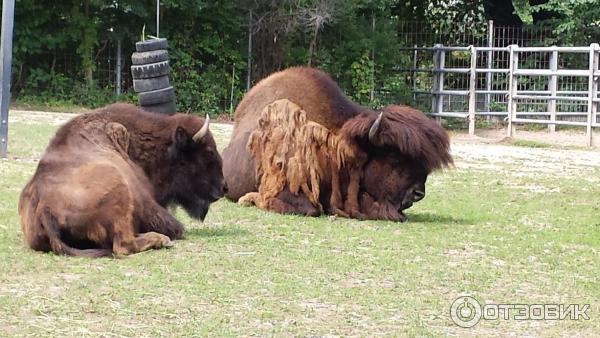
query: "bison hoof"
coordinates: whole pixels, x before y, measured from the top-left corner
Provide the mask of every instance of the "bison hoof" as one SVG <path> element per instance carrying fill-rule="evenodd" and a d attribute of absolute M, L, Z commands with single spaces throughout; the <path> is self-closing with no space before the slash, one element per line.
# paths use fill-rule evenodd
<path fill-rule="evenodd" d="M 165 248 L 173 247 L 174 244 L 168 236 L 160 234 L 158 234 L 160 237 L 159 242 L 161 247 L 167 247 Z"/>
<path fill-rule="evenodd" d="M 252 206 L 256 204 L 256 202 L 255 202 L 257 198 L 261 198 L 259 194 L 255 192 L 251 192 L 246 194 L 238 199 L 238 204 L 248 207 L 248 206 Z"/>
<path fill-rule="evenodd" d="M 350 217 L 350 215 L 344 211 L 338 208 L 332 208 L 331 213 L 334 216 L 338 216 L 348 218 Z"/>
<path fill-rule="evenodd" d="M 408 219 L 406 215 L 402 212 L 399 212 L 399 214 L 398 221 L 402 222 L 402 223 L 407 221 Z"/>
<path fill-rule="evenodd" d="M 367 215 L 357 211 L 351 211 L 350 213 L 350 217 L 353 218 L 360 220 L 366 220 L 370 218 Z"/>

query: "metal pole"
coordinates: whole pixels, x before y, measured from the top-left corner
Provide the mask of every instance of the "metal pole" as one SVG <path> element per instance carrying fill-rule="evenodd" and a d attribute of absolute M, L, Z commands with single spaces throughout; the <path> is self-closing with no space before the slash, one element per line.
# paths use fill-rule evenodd
<path fill-rule="evenodd" d="M 431 114 L 435 116 L 439 113 L 438 109 L 438 105 L 437 103 L 439 99 L 439 95 L 438 93 L 440 89 L 439 86 L 439 77 L 441 73 L 440 70 L 440 58 L 441 51 L 437 48 L 441 48 L 441 44 L 434 45 L 433 60 L 433 69 L 432 84 L 431 107 Z"/>
<path fill-rule="evenodd" d="M 513 49 L 518 45 L 509 45 L 509 73 L 508 96 L 508 113 L 507 120 L 508 118 L 507 135 L 508 137 L 512 137 L 514 133 L 513 126 L 513 119 L 516 115 L 516 111 L 517 105 L 516 100 L 514 97 L 517 92 L 517 78 L 514 72 L 518 67 L 518 52 Z"/>
<path fill-rule="evenodd" d="M 160 0 L 157 0 L 156 3 L 156 37 L 159 38 L 159 25 L 160 21 L 159 17 L 160 9 Z"/>
<path fill-rule="evenodd" d="M 116 65 L 115 71 L 116 73 L 116 81 L 115 85 L 116 91 L 116 96 L 119 96 L 121 93 L 121 70 L 122 66 L 121 51 L 121 42 L 120 38 L 117 42 L 117 46 Z"/>
<path fill-rule="evenodd" d="M 558 79 L 556 75 L 550 75 L 548 85 L 550 92 L 550 97 L 557 97 L 557 85 Z M 557 103 L 555 99 L 548 100 L 548 110 L 550 114 L 550 121 L 555 122 L 556 120 L 556 109 Z M 554 50 L 556 51 L 552 51 L 550 58 L 550 69 L 553 73 L 557 71 L 558 61 L 558 51 Z M 548 128 L 549 132 L 554 133 L 556 129 L 556 125 L 553 123 L 549 123 Z"/>
<path fill-rule="evenodd" d="M 494 47 L 494 28 L 493 20 L 488 20 L 488 47 Z M 487 71 L 486 76 L 486 91 L 490 91 L 492 87 L 492 73 Z M 493 51 L 489 50 L 487 53 L 487 69 L 491 69 L 493 65 Z M 485 96 L 485 110 L 490 113 L 491 96 L 488 92 Z"/>
<path fill-rule="evenodd" d="M 232 68 L 232 77 L 231 84 L 230 103 L 230 114 L 234 113 L 233 112 L 233 102 L 234 92 L 235 74 L 235 63 Z"/>
<path fill-rule="evenodd" d="M 588 83 L 588 110 L 586 131 L 587 145 L 589 147 L 593 146 L 593 141 L 592 124 L 596 121 L 594 121 L 597 111 L 597 106 L 594 101 L 597 96 L 597 87 L 598 79 L 593 75 L 599 66 L 599 62 L 598 51 L 600 50 L 600 46 L 596 43 L 592 43 L 590 46 L 589 59 L 589 71 L 590 71 Z"/>
<path fill-rule="evenodd" d="M 439 84 L 439 90 L 441 93 L 444 89 L 444 72 L 443 72 L 445 68 L 445 50 L 442 49 L 440 52 L 441 52 L 439 56 L 439 68 L 441 72 L 438 78 Z M 439 94 L 437 102 L 437 107 L 436 109 L 438 113 L 443 113 L 443 95 Z M 438 117 L 437 121 L 441 124 L 441 117 Z"/>
<path fill-rule="evenodd" d="M 374 99 L 375 75 L 375 47 L 373 44 L 372 51 L 372 55 L 371 59 L 372 63 L 371 76 L 371 83 L 370 98 L 370 102 L 372 103 Z M 372 13 L 372 34 L 374 37 L 375 31 L 375 23 L 376 25 L 374 13 L 373 15 Z M 374 38 L 373 36 L 373 40 L 375 40 Z"/>
<path fill-rule="evenodd" d="M 417 53 L 418 53 L 417 49 L 417 45 L 415 43 L 414 47 L 413 60 L 412 75 L 411 73 L 412 83 L 412 100 L 413 106 L 417 107 L 416 106 L 416 92 L 415 94 L 416 88 L 416 78 L 417 58 Z"/>
<path fill-rule="evenodd" d="M 470 65 L 469 98 L 469 103 L 468 107 L 469 111 L 469 135 L 475 135 L 475 122 L 476 100 L 476 68 L 477 52 L 475 48 L 471 45 L 470 47 L 471 51 Z"/>
<path fill-rule="evenodd" d="M 14 19 L 14 0 L 3 0 L 2 13 L 2 27 L 0 39 L 0 54 L 2 58 L 0 65 L 0 76 L 2 83 L 0 90 L 0 158 L 5 158 L 7 155 L 8 131 L 8 115 L 10 100 L 10 92 L 12 64 L 12 46 Z"/>
<path fill-rule="evenodd" d="M 249 11 L 248 24 L 248 49 L 247 68 L 247 72 L 246 91 L 250 90 L 251 83 L 252 61 L 252 10 Z"/>

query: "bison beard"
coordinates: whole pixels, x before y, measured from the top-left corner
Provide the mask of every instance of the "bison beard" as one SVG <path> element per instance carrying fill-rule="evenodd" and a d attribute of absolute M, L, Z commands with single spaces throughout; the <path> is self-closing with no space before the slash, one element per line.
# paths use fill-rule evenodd
<path fill-rule="evenodd" d="M 230 188 L 227 197 L 246 205 L 255 204 L 260 208 L 277 212 L 316 215 L 323 213 L 366 219 L 407 220 L 403 211 L 425 196 L 425 181 L 429 173 L 451 164 L 448 136 L 442 128 L 419 111 L 406 106 L 391 105 L 378 112 L 362 107 L 348 100 L 328 75 L 316 69 L 300 67 L 285 70 L 267 77 L 248 92 L 236 110 L 236 122 L 230 144 L 223 152 L 225 178 Z"/>
<path fill-rule="evenodd" d="M 60 254 L 95 257 L 117 254 L 129 254 L 170 245 L 172 239 L 182 238 L 183 226 L 164 208 L 171 203 L 181 204 L 192 217 L 204 219 L 210 203 L 221 197 L 226 190 L 221 170 L 222 162 L 208 127 L 208 120 L 181 114 L 170 116 L 148 113 L 130 104 L 114 104 L 74 118 L 58 130 L 45 152 L 34 175 L 24 188 L 20 196 L 19 205 L 20 220 L 26 243 L 34 250 L 51 251 Z"/>

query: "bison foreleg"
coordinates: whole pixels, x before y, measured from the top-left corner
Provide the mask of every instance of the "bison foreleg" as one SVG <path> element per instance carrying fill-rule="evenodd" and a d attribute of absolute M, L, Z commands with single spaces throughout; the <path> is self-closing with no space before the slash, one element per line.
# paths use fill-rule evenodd
<path fill-rule="evenodd" d="M 183 225 L 176 219 L 163 207 L 152 201 L 147 201 L 142 215 L 138 215 L 139 231 L 140 233 L 153 232 L 168 236 L 171 240 L 182 238 L 184 229 Z"/>
<path fill-rule="evenodd" d="M 319 216 L 322 212 L 312 204 L 310 200 L 306 195 L 302 194 L 297 195 L 292 193 L 287 189 L 285 189 L 278 194 L 277 197 L 269 198 L 266 202 L 267 209 L 273 211 L 284 214 L 296 214 L 310 216 Z"/>
<path fill-rule="evenodd" d="M 337 215 L 343 217 L 351 217 L 348 213 L 343 210 L 344 204 L 341 193 L 339 175 L 340 175 L 338 167 L 332 164 L 331 169 L 331 187 L 330 206 L 330 210 L 328 210 L 328 214 Z"/>
<path fill-rule="evenodd" d="M 279 193 L 278 193 L 276 197 L 271 197 L 264 199 L 262 197 L 258 192 L 254 192 L 248 193 L 239 199 L 238 203 L 245 206 L 256 205 L 258 208 L 283 214 L 296 214 L 310 216 L 318 216 L 322 213 L 318 209 L 313 206 L 307 197 L 304 194 L 294 195 L 286 189 Z"/>
<path fill-rule="evenodd" d="M 146 233 L 139 234 L 134 237 L 125 238 L 117 237 L 113 238 L 113 252 L 117 254 L 126 255 L 132 254 L 148 250 L 149 249 L 158 249 L 164 247 L 169 247 L 173 244 L 167 236 L 154 232 L 148 232 Z"/>
<path fill-rule="evenodd" d="M 360 207 L 358 199 L 359 192 L 359 188 L 361 173 L 357 168 L 351 168 L 349 171 L 349 182 L 347 190 L 347 196 L 344 208 L 345 212 L 349 214 L 353 218 L 361 219 L 365 219 L 368 217 L 360 212 Z"/>

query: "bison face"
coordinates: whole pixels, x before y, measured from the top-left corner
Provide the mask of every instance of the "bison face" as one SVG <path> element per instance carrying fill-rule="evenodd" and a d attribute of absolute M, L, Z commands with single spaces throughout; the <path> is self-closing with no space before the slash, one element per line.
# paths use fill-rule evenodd
<path fill-rule="evenodd" d="M 362 206 L 361 209 L 371 218 L 385 219 L 405 221 L 406 217 L 402 211 L 410 207 L 425 197 L 425 184 L 427 177 L 427 173 L 424 167 L 416 161 L 398 154 L 388 153 L 373 156 L 365 166 L 362 183 L 362 188 L 371 198 L 361 201 Z M 371 213 L 375 213 L 375 215 L 368 215 Z"/>
<path fill-rule="evenodd" d="M 169 154 L 171 165 L 168 177 L 171 186 L 167 202 L 173 202 L 181 205 L 191 217 L 204 220 L 210 204 L 223 196 L 227 189 L 222 172 L 222 160 L 217 150 L 215 142 L 208 129 L 208 118 L 203 127 L 197 133 L 192 135 L 181 126 L 177 127 L 172 137 L 172 144 L 169 148 Z"/>
<path fill-rule="evenodd" d="M 346 135 L 354 138 L 363 152 L 365 161 L 361 183 L 361 195 L 359 196 L 360 210 L 367 218 L 406 221 L 403 211 L 413 204 L 425 197 L 425 184 L 427 176 L 430 172 L 446 167 L 453 162 L 449 150 L 449 137 L 442 128 L 419 111 L 409 107 L 392 105 L 377 114 L 373 112 L 361 114 L 346 122 L 343 128 Z"/>

